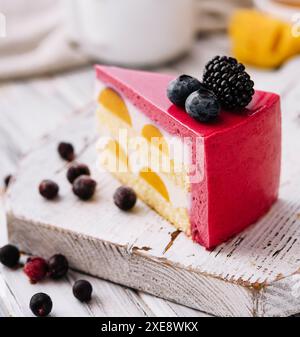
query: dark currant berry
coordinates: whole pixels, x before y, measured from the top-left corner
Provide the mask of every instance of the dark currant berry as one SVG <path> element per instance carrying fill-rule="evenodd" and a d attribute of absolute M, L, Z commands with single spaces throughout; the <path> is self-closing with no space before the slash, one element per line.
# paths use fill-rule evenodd
<path fill-rule="evenodd" d="M 33 257 L 28 259 L 23 269 L 25 273 L 29 278 L 31 283 L 36 283 L 44 279 L 46 276 L 48 272 L 48 263 L 43 258 L 37 257 Z"/>
<path fill-rule="evenodd" d="M 7 175 L 4 179 L 4 185 L 5 189 L 7 189 L 12 178 L 12 175 Z"/>
<path fill-rule="evenodd" d="M 53 256 L 48 260 L 48 272 L 49 276 L 53 279 L 58 279 L 62 278 L 67 274 L 69 267 L 68 261 L 65 256 L 64 256 L 60 254 L 57 254 Z"/>
<path fill-rule="evenodd" d="M 75 156 L 74 149 L 73 145 L 70 143 L 64 142 L 60 142 L 58 146 L 58 152 L 62 159 L 69 161 L 70 161 L 74 160 Z"/>
<path fill-rule="evenodd" d="M 206 87 L 214 92 L 223 108 L 232 110 L 241 109 L 247 106 L 251 101 L 254 94 L 254 83 L 245 69 L 244 65 L 240 64 L 235 58 L 224 56 L 216 56 L 206 65 L 203 77 L 203 82 Z"/>
<path fill-rule="evenodd" d="M 51 312 L 53 305 L 51 298 L 46 294 L 44 293 L 38 293 L 33 296 L 32 297 L 30 301 L 30 308 L 34 315 L 38 317 L 43 317 L 48 316 Z"/>
<path fill-rule="evenodd" d="M 12 268 L 14 268 L 18 266 L 20 257 L 20 252 L 18 248 L 10 244 L 5 246 L 0 249 L 0 262 L 7 267 Z"/>
<path fill-rule="evenodd" d="M 76 298 L 80 301 L 83 302 L 87 302 L 91 300 L 92 290 L 93 292 L 92 286 L 88 281 L 84 280 L 79 280 L 75 282 L 73 286 L 73 293 Z"/>
<path fill-rule="evenodd" d="M 44 180 L 40 183 L 39 187 L 39 191 L 41 195 L 45 198 L 49 200 L 51 200 L 57 197 L 59 191 L 59 187 L 54 181 L 48 180 Z"/>
<path fill-rule="evenodd" d="M 74 194 L 78 196 L 81 200 L 88 200 L 94 195 L 97 183 L 95 183 L 97 182 L 88 176 L 84 175 L 79 177 L 74 181 L 73 186 L 73 190 Z"/>
<path fill-rule="evenodd" d="M 79 176 L 86 175 L 90 176 L 90 171 L 87 165 L 83 164 L 75 163 L 68 168 L 67 175 L 67 177 L 68 181 L 72 184 Z"/>
<path fill-rule="evenodd" d="M 204 123 L 213 121 L 219 116 L 220 112 L 220 105 L 215 95 L 211 92 L 207 90 L 198 90 L 190 95 L 187 100 L 185 107 L 187 112 L 191 117 L 200 122 L 204 122 Z"/>
<path fill-rule="evenodd" d="M 193 92 L 202 88 L 202 85 L 200 81 L 195 78 L 192 77 L 187 75 L 182 75 L 177 78 L 169 83 L 167 90 L 167 95 L 170 101 L 174 104 L 178 106 L 183 107 L 185 106 L 185 102 L 188 96 Z"/>
<path fill-rule="evenodd" d="M 115 192 L 113 196 L 114 204 L 122 210 L 127 211 L 133 208 L 136 203 L 137 199 L 137 197 L 135 191 L 129 187 L 124 186 L 120 186 Z"/>

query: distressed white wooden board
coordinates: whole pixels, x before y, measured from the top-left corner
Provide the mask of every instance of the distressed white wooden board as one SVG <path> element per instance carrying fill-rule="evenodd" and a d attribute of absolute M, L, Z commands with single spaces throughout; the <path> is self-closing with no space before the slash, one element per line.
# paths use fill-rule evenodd
<path fill-rule="evenodd" d="M 230 241 L 209 253 L 181 233 L 165 253 L 165 248 L 169 245 L 174 228 L 140 201 L 133 212 L 124 214 L 115 208 L 112 202 L 112 194 L 119 184 L 108 173 L 99 173 L 96 168 L 95 155 L 96 136 L 93 105 L 80 114 L 50 136 L 45 138 L 23 161 L 8 194 L 8 230 L 10 240 L 19 246 L 26 252 L 48 256 L 59 251 L 67 256 L 74 268 L 137 289 L 216 315 L 229 316 L 286 316 L 300 312 L 300 301 L 298 295 L 300 284 L 300 217 L 299 174 L 290 175 L 290 165 L 284 165 L 282 186 L 279 201 L 261 221 Z M 70 186 L 65 177 L 67 165 L 59 159 L 56 150 L 57 142 L 62 139 L 68 140 L 74 143 L 79 155 L 78 160 L 89 164 L 93 169 L 93 174 L 99 182 L 97 194 L 92 201 L 85 203 L 78 200 L 71 192 Z M 60 198 L 54 202 L 48 202 L 42 199 L 37 192 L 38 182 L 45 177 L 56 180 L 61 187 Z M 286 151 L 283 163 L 289 160 L 290 151 Z M 290 134 L 289 138 L 292 142 L 295 135 Z"/>
<path fill-rule="evenodd" d="M 33 316 L 29 309 L 29 302 L 32 295 L 39 291 L 41 291 L 51 295 L 53 302 L 53 310 L 51 316 L 62 317 L 76 316 L 109 317 L 142 317 L 146 316 L 154 317 L 158 316 L 167 317 L 206 317 L 208 315 L 198 311 L 140 292 L 111 283 L 107 281 L 94 278 L 73 271 L 69 272 L 68 276 L 59 282 L 47 281 L 34 285 L 29 283 L 27 278 L 20 268 L 16 271 L 0 266 L 0 317 L 17 316 Z M 72 292 L 72 286 L 75 279 L 88 279 L 93 287 L 93 299 L 87 306 L 73 299 Z M 5 233 L 5 218 L 2 209 L 2 199 L 0 193 L 0 246 L 4 245 L 7 241 Z M 23 255 L 22 260 L 25 261 L 27 257 Z"/>

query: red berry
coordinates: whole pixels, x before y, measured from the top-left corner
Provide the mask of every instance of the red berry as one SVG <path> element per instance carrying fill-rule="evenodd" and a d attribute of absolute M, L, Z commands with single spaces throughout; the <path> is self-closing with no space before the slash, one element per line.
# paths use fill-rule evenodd
<path fill-rule="evenodd" d="M 29 258 L 24 267 L 24 271 L 25 273 L 29 278 L 32 283 L 36 283 L 40 281 L 45 278 L 48 272 L 48 263 L 43 258 L 37 257 L 32 257 L 34 258 Z"/>

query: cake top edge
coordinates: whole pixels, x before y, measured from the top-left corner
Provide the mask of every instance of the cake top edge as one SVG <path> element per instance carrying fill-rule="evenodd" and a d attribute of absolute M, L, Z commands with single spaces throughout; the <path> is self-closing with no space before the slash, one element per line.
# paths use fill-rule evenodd
<path fill-rule="evenodd" d="M 249 119 L 271 107 L 275 104 L 279 104 L 280 98 L 278 94 L 259 90 L 256 90 L 251 102 L 248 106 L 238 113 L 230 112 L 223 109 L 220 117 L 217 122 L 206 124 L 200 123 L 188 115 L 185 110 L 171 103 L 166 94 L 168 85 L 176 77 L 175 75 L 152 72 L 141 70 L 136 70 L 104 65 L 95 65 L 96 75 L 97 79 L 106 85 L 118 91 L 120 95 L 129 100 L 142 111 L 149 116 L 157 115 L 158 119 L 166 118 L 174 121 L 187 130 L 202 137 L 207 137 L 217 132 L 224 131 L 236 126 L 241 123 L 245 123 Z"/>

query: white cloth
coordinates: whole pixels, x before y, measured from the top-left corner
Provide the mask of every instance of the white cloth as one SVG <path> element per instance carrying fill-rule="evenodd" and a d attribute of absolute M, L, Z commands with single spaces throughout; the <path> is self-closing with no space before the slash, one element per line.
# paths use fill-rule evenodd
<path fill-rule="evenodd" d="M 86 64 L 90 61 L 84 53 L 72 43 L 68 40 L 64 23 L 62 0 L 0 0 L 0 12 L 6 16 L 7 35 L 4 39 L 0 37 L 0 80 L 33 76 L 47 74 Z M 197 0 L 199 4 L 199 23 L 198 27 L 199 31 L 208 31 L 225 28 L 226 23 L 226 19 L 234 6 L 249 2 L 252 0 Z"/>
<path fill-rule="evenodd" d="M 23 77 L 47 74 L 58 71 L 85 64 L 89 61 L 87 57 L 69 42 L 64 31 L 63 16 L 60 0 L 0 0 L 0 12 L 4 14 L 6 18 L 6 37 L 0 39 L 0 79 L 6 79 L 16 77 Z"/>

